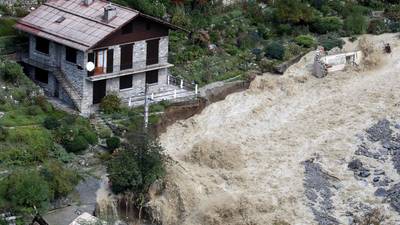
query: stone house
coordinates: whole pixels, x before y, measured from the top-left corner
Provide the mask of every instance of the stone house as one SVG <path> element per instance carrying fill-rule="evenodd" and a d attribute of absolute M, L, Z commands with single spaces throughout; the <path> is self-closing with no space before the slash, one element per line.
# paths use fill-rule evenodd
<path fill-rule="evenodd" d="M 22 55 L 21 60 L 25 66 L 28 75 L 44 89 L 46 94 L 60 99 L 64 102 L 73 106 L 83 114 L 87 115 L 93 112 L 104 96 L 110 93 L 116 93 L 130 106 L 143 104 L 145 87 L 147 86 L 147 92 L 153 101 L 176 99 L 193 96 L 192 85 L 182 80 L 178 80 L 169 74 L 168 68 L 174 66 L 168 62 L 168 38 L 169 30 L 182 29 L 169 23 L 129 8 L 110 3 L 103 0 L 49 0 L 26 16 L 18 21 L 15 28 L 29 34 L 29 46 L 26 53 Z"/>

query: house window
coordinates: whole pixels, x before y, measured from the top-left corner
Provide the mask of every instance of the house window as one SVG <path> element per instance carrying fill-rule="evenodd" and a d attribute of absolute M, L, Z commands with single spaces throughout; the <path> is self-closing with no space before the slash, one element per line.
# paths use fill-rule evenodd
<path fill-rule="evenodd" d="M 126 24 L 125 26 L 123 26 L 121 30 L 122 30 L 122 34 L 127 34 L 132 33 L 133 29 L 133 24 L 131 23 Z"/>
<path fill-rule="evenodd" d="M 95 51 L 95 72 L 94 70 L 95 75 L 100 74 L 106 73 L 107 63 L 107 49 L 105 49 L 101 50 Z"/>
<path fill-rule="evenodd" d="M 146 78 L 145 76 L 146 82 L 145 80 L 146 84 L 153 84 L 158 83 L 158 70 L 154 70 L 152 71 L 147 71 L 146 74 Z"/>
<path fill-rule="evenodd" d="M 159 61 L 159 39 L 152 39 L 154 40 L 150 40 L 146 41 L 147 45 L 146 61 L 146 65 L 150 65 L 157 64 Z"/>
<path fill-rule="evenodd" d="M 65 48 L 66 54 L 66 61 L 76 64 L 77 60 L 77 50 L 69 47 L 68 47 Z"/>
<path fill-rule="evenodd" d="M 39 37 L 36 37 L 36 50 L 40 52 L 45 54 L 49 54 L 49 40 Z"/>
<path fill-rule="evenodd" d="M 132 80 L 133 76 L 131 75 L 128 75 L 120 77 L 120 90 L 125 89 L 132 88 L 133 84 L 132 86 L 133 82 L 132 84 L 133 78 Z"/>
<path fill-rule="evenodd" d="M 120 46 L 121 50 L 120 57 L 120 70 L 131 69 L 133 65 L 133 44 L 128 44 L 126 45 L 122 45 Z"/>
<path fill-rule="evenodd" d="M 40 69 L 41 68 L 35 68 L 35 80 L 40 82 L 43 83 L 47 84 L 48 82 L 48 71 Z"/>

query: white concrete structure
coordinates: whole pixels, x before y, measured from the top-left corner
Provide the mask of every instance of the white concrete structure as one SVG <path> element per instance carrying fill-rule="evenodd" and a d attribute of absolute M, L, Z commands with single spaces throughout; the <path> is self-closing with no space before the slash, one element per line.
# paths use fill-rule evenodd
<path fill-rule="evenodd" d="M 319 77 L 323 77 L 332 72 L 344 70 L 348 66 L 357 66 L 361 64 L 362 56 L 362 52 L 360 51 L 346 52 L 329 55 L 325 55 L 324 49 L 319 49 L 316 54 L 313 67 L 313 72 L 314 76 Z"/>
<path fill-rule="evenodd" d="M 106 225 L 108 224 L 104 221 L 102 221 L 98 218 L 86 212 L 84 212 L 75 219 L 70 225 Z"/>

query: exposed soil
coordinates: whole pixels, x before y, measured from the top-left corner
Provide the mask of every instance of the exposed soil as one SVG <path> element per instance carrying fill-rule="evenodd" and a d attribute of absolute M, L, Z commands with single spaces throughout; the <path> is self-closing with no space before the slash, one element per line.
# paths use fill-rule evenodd
<path fill-rule="evenodd" d="M 383 224 L 400 224 L 400 215 L 387 199 L 376 195 L 377 186 L 355 173 L 348 165 L 355 158 L 360 157 L 364 166 L 371 172 L 382 167 L 392 180 L 384 190 L 393 195 L 400 195 L 394 184 L 399 182 L 400 178 L 392 164 L 385 164 L 380 160 L 355 154 L 361 144 L 360 134 L 365 134 L 366 130 L 385 118 L 391 121 L 400 121 L 400 77 L 398 72 L 400 68 L 400 51 L 398 38 L 390 34 L 368 37 L 373 44 L 379 47 L 383 40 L 390 42 L 393 50 L 392 55 L 380 55 L 382 63 L 371 70 L 350 70 L 329 75 L 321 80 L 309 75 L 314 52 L 308 54 L 296 64 L 289 68 L 283 76 L 265 75 L 257 78 L 252 82 L 249 90 L 227 96 L 225 100 L 207 106 L 201 113 L 183 121 L 179 121 L 167 128 L 166 132 L 161 135 L 160 139 L 168 154 L 176 162 L 169 165 L 164 193 L 153 198 L 149 205 L 155 219 L 165 225 L 174 224 L 192 225 L 247 224 L 282 224 L 286 222 L 290 224 L 351 224 L 354 217 L 367 214 L 371 210 L 377 208 L 386 216 Z M 358 43 L 348 43 L 346 48 L 353 49 Z"/>

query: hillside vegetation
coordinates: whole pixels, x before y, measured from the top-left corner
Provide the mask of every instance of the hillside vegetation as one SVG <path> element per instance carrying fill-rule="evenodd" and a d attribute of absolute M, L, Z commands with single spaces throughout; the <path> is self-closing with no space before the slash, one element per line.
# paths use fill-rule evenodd
<path fill-rule="evenodd" d="M 400 7 L 397 0 L 361 0 L 357 1 L 341 0 L 305 0 L 241 1 L 228 5 L 223 5 L 221 1 L 193 0 L 184 1 L 178 0 L 169 1 L 165 0 L 115 0 L 115 2 L 129 6 L 150 14 L 168 19 L 173 23 L 192 31 L 191 35 L 183 32 L 172 32 L 170 38 L 170 61 L 176 65 L 172 70 L 173 74 L 195 81 L 202 85 L 214 81 L 239 76 L 244 76 L 246 71 L 256 69 L 263 71 L 272 71 L 274 67 L 282 62 L 301 54 L 318 45 L 322 45 L 328 50 L 337 46 L 341 47 L 344 43 L 338 38 L 345 36 L 354 36 L 365 33 L 379 34 L 385 32 L 400 32 Z M 384 11 L 384 18 L 371 18 L 372 11 Z"/>
<path fill-rule="evenodd" d="M 70 168 L 69 164 L 74 158 L 76 153 L 84 151 L 89 145 L 97 143 L 97 135 L 93 130 L 88 120 L 74 115 L 70 115 L 62 111 L 56 110 L 46 99 L 39 88 L 28 78 L 24 75 L 21 67 L 17 63 L 6 60 L 0 58 L 0 212 L 12 212 L 21 215 L 33 214 L 35 206 L 39 212 L 46 212 L 50 203 L 55 200 L 66 196 L 71 193 L 80 179 L 80 172 Z"/>

